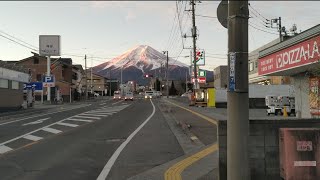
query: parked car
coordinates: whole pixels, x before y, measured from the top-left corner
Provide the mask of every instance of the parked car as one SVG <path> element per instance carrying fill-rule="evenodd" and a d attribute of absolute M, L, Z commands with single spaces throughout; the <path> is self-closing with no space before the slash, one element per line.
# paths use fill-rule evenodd
<path fill-rule="evenodd" d="M 124 101 L 129 100 L 133 101 L 133 93 L 131 92 L 127 92 L 124 99 L 126 100 Z"/>
<path fill-rule="evenodd" d="M 96 97 L 97 97 L 101 96 L 97 93 L 94 93 L 95 98 Z"/>

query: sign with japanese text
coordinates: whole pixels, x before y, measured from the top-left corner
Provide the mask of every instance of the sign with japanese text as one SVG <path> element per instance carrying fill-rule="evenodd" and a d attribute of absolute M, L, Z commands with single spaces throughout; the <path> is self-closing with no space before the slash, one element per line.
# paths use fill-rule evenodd
<path fill-rule="evenodd" d="M 198 83 L 206 83 L 206 77 L 198 77 L 197 80 L 198 78 Z M 193 76 L 192 81 L 193 84 L 195 81 Z"/>
<path fill-rule="evenodd" d="M 296 142 L 297 144 L 297 151 L 311 151 L 313 150 L 312 145 L 312 141 L 298 141 Z"/>
<path fill-rule="evenodd" d="M 61 55 L 60 50 L 60 35 L 40 35 L 39 38 L 39 52 L 40 56 L 59 56 Z"/>
<path fill-rule="evenodd" d="M 234 52 L 230 52 L 229 55 L 229 88 L 228 86 L 229 91 L 234 91 L 235 89 L 235 82 L 236 84 L 235 75 L 235 68 L 236 54 Z"/>
<path fill-rule="evenodd" d="M 281 71 L 288 69 L 294 68 L 313 63 L 319 60 L 320 60 L 320 52 L 319 48 L 320 44 L 320 37 L 319 35 L 317 36 L 312 38 L 294 45 L 282 50 L 262 58 L 258 60 L 258 74 L 261 75 L 265 75 Z"/>

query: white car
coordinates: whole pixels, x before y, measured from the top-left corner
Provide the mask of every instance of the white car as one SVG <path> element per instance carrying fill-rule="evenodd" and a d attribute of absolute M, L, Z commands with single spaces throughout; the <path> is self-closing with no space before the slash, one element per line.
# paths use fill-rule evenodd
<path fill-rule="evenodd" d="M 114 95 L 113 98 L 114 100 L 119 99 L 121 99 L 121 96 L 120 91 L 114 91 Z"/>
<path fill-rule="evenodd" d="M 101 96 L 97 93 L 94 93 L 95 98 L 96 97 L 97 97 Z"/>
<path fill-rule="evenodd" d="M 126 100 L 124 101 L 129 100 L 133 101 L 133 93 L 131 92 L 127 92 L 124 99 Z"/>
<path fill-rule="evenodd" d="M 145 99 L 151 99 L 155 97 L 155 92 L 153 91 L 145 91 Z"/>

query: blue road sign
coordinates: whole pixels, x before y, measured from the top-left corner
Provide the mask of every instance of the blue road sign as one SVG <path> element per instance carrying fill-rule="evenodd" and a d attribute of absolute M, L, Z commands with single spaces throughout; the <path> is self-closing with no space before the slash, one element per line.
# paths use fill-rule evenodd
<path fill-rule="evenodd" d="M 229 62 L 229 86 L 228 88 L 230 92 L 231 90 L 231 92 L 235 91 L 236 80 L 235 77 L 235 65 L 236 57 L 235 53 L 231 52 L 230 51 L 229 57 L 230 61 Z"/>
<path fill-rule="evenodd" d="M 32 89 L 34 86 L 35 91 L 42 91 L 43 90 L 43 86 L 42 82 L 32 82 L 30 83 L 24 83 L 24 87 L 23 90 Z"/>
<path fill-rule="evenodd" d="M 46 83 L 54 83 L 54 77 L 52 76 L 44 76 L 43 78 L 43 82 Z"/>

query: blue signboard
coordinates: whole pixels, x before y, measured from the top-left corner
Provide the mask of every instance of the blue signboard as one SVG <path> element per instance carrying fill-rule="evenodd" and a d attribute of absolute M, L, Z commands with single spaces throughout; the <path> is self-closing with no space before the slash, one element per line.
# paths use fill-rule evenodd
<path fill-rule="evenodd" d="M 44 76 L 43 78 L 43 82 L 48 83 L 54 83 L 54 77 L 52 76 Z"/>
<path fill-rule="evenodd" d="M 230 58 L 229 65 L 229 85 L 228 90 L 232 92 L 235 91 L 235 81 L 236 83 L 235 76 L 235 68 L 236 54 L 232 52 L 230 52 L 229 57 Z"/>
<path fill-rule="evenodd" d="M 43 86 L 42 82 L 32 82 L 30 83 L 24 83 L 24 87 L 23 90 L 32 89 L 34 86 L 35 91 L 42 91 L 43 90 Z"/>

